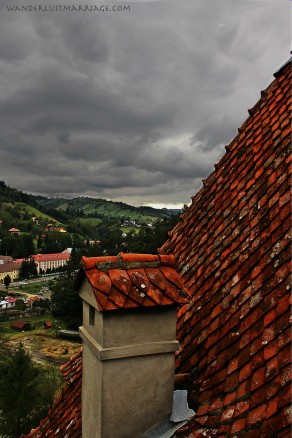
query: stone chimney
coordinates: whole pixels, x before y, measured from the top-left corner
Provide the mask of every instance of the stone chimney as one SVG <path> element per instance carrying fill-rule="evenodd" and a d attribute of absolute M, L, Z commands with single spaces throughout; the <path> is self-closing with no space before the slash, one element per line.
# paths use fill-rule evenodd
<path fill-rule="evenodd" d="M 79 329 L 83 342 L 82 409 L 82 438 L 137 438 L 157 424 L 171 417 L 174 380 L 174 353 L 179 348 L 176 339 L 176 306 L 188 303 L 188 294 L 179 275 L 174 268 L 175 263 L 173 256 L 158 255 L 126 254 L 121 253 L 116 257 L 83 258 L 84 269 L 79 280 L 80 295 L 83 300 L 83 326 Z"/>

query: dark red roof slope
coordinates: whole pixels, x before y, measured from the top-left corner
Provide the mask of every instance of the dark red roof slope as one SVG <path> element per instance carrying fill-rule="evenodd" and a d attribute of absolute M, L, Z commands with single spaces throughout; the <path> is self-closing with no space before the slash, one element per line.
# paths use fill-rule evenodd
<path fill-rule="evenodd" d="M 13 323 L 9 326 L 12 328 L 21 329 L 23 329 L 24 327 L 31 326 L 31 323 L 26 321 L 17 321 Z"/>
<path fill-rule="evenodd" d="M 215 171 L 204 181 L 204 186 L 198 193 L 162 248 L 161 253 L 173 253 L 177 262 L 177 268 L 192 296 L 191 304 L 181 307 L 178 314 L 177 336 L 180 343 L 180 350 L 177 357 L 177 370 L 182 373 L 197 367 L 196 387 L 198 394 L 198 408 L 195 418 L 176 436 L 183 437 L 219 436 L 224 437 L 235 436 L 277 438 L 290 437 L 290 360 L 291 356 L 289 323 L 290 273 L 290 263 L 291 193 L 289 189 L 291 129 L 291 72 L 289 64 L 284 67 L 275 80 L 262 94 L 260 101 L 249 111 L 250 116 L 240 129 L 237 137 L 226 147 L 227 153 L 215 167 Z"/>
<path fill-rule="evenodd" d="M 8 262 L 6 263 L 0 264 L 0 273 L 7 273 L 19 270 L 21 269 L 21 264 L 23 263 L 12 262 Z"/>
<path fill-rule="evenodd" d="M 71 358 L 69 362 L 64 365 L 60 368 L 65 384 L 60 396 L 54 403 L 53 407 L 49 411 L 48 415 L 40 424 L 37 428 L 32 430 L 26 437 L 29 438 L 54 438 L 58 437 L 63 438 L 81 438 L 82 434 L 81 421 L 81 383 L 82 361 L 82 353 L 81 351 Z"/>
<path fill-rule="evenodd" d="M 165 255 L 127 254 L 121 253 L 117 256 L 105 257 L 83 258 L 84 271 L 87 278 L 92 287 L 99 310 L 104 311 L 139 307 L 160 306 L 178 304 L 184 304 L 188 302 L 188 295 L 181 278 L 174 268 L 175 261 L 172 255 Z"/>

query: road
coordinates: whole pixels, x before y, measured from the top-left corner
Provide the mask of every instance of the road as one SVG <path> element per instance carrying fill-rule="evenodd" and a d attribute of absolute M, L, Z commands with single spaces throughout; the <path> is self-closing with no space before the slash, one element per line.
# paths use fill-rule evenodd
<path fill-rule="evenodd" d="M 14 281 L 9 287 L 7 291 L 8 294 L 10 292 L 15 293 L 23 292 L 22 291 L 18 289 L 14 289 L 14 288 L 18 288 L 23 285 L 27 285 L 35 283 L 41 283 L 41 282 L 45 283 L 51 280 L 58 278 L 60 274 L 56 273 L 55 275 L 49 276 L 44 277 L 44 276 L 26 280 Z M 0 284 L 0 290 L 6 291 L 6 287 L 4 284 Z M 24 291 L 23 291 L 26 295 L 31 295 Z"/>

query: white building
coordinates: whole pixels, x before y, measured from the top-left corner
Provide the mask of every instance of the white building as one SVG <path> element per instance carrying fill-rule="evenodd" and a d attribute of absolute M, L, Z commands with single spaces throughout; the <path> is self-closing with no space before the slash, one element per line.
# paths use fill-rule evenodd
<path fill-rule="evenodd" d="M 61 252 L 63 253 L 45 254 L 41 254 L 33 255 L 31 256 L 35 262 L 37 267 L 37 270 L 38 274 L 41 270 L 46 273 L 48 269 L 52 270 L 63 266 L 67 264 L 69 261 L 71 257 L 69 253 L 67 252 Z"/>

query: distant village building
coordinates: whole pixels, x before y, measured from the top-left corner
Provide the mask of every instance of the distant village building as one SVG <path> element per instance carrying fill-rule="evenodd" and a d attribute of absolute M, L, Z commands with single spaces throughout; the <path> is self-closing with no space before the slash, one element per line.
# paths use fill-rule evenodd
<path fill-rule="evenodd" d="M 88 246 L 90 245 L 91 246 L 95 245 L 96 243 L 97 245 L 101 243 L 101 241 L 99 240 L 92 240 L 86 239 L 88 240 L 84 240 L 84 244 Z"/>
<path fill-rule="evenodd" d="M 12 323 L 10 327 L 16 330 L 20 331 L 24 331 L 31 330 L 32 328 L 32 326 L 30 322 L 24 321 L 18 321 L 13 323 Z"/>
<path fill-rule="evenodd" d="M 30 299 L 31 302 L 36 302 L 41 301 L 42 298 L 38 296 L 31 296 Z"/>
<path fill-rule="evenodd" d="M 12 257 L 10 256 L 8 256 L 0 255 L 0 264 L 9 263 L 14 261 Z"/>
<path fill-rule="evenodd" d="M 10 306 L 8 306 L 9 303 L 5 300 L 1 300 L 0 303 L 0 310 L 6 309 Z"/>
<path fill-rule="evenodd" d="M 0 303 L 0 310 L 8 309 L 13 307 L 15 306 L 16 298 L 8 297 L 6 297 L 5 300 L 1 300 Z"/>
<path fill-rule="evenodd" d="M 20 235 L 20 230 L 15 228 L 12 228 L 8 230 L 9 234 L 12 235 Z"/>
<path fill-rule="evenodd" d="M 7 307 L 14 307 L 16 303 L 17 299 L 13 297 L 5 297 L 5 301 L 10 305 Z"/>
<path fill-rule="evenodd" d="M 49 223 L 45 229 L 45 231 L 50 232 L 54 232 L 52 231 L 56 232 L 65 233 L 67 232 L 65 228 L 63 227 L 57 227 L 50 223 Z"/>
<path fill-rule="evenodd" d="M 12 262 L 7 262 L 1 263 L 0 261 L 0 283 L 3 284 L 4 280 L 4 279 L 8 274 L 10 277 L 12 282 L 13 281 L 19 278 L 19 276 L 21 268 L 22 263 Z"/>
<path fill-rule="evenodd" d="M 35 223 L 37 225 L 39 225 L 39 222 L 37 217 L 36 216 L 32 216 L 31 219 L 31 221 Z"/>
<path fill-rule="evenodd" d="M 47 272 L 50 268 L 50 270 L 59 268 L 66 265 L 69 261 L 71 257 L 69 253 L 67 252 L 61 252 L 63 253 L 45 254 L 41 254 L 33 255 L 31 256 L 34 261 L 36 264 L 38 273 L 42 270 L 43 272 Z"/>
<path fill-rule="evenodd" d="M 67 248 L 63 251 L 61 252 L 64 253 L 69 253 L 71 256 L 73 248 Z"/>

